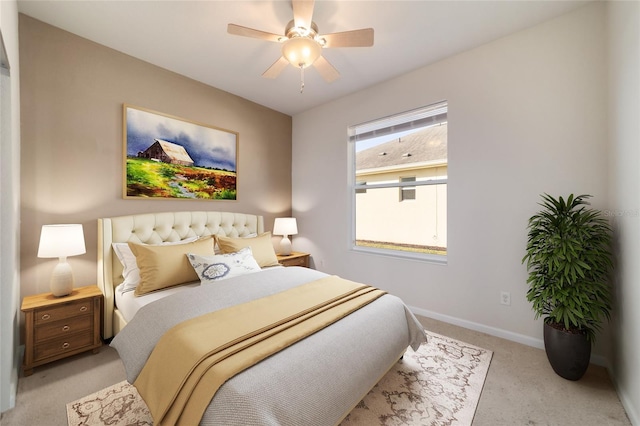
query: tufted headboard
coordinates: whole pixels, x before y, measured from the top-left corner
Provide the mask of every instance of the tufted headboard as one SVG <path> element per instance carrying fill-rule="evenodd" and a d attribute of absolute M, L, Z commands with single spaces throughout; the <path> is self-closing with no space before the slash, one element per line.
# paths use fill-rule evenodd
<path fill-rule="evenodd" d="M 112 242 L 130 242 L 150 244 L 157 244 L 168 241 L 173 242 L 196 236 L 218 235 L 234 237 L 242 237 L 252 233 L 264 233 L 264 223 L 263 216 L 238 213 L 202 211 L 150 213 L 98 219 L 98 286 L 104 295 L 103 330 L 103 339 L 112 338 L 127 323 L 115 307 L 115 299 L 114 288 L 122 282 L 122 265 L 113 252 Z"/>

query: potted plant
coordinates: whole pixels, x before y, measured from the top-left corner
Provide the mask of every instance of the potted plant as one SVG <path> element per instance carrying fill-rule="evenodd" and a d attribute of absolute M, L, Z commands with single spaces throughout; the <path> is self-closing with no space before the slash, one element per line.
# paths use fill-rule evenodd
<path fill-rule="evenodd" d="M 589 363 L 592 344 L 604 318 L 610 319 L 611 302 L 608 278 L 612 268 L 611 241 L 611 227 L 599 211 L 587 207 L 590 195 L 570 196 L 565 200 L 561 197 L 557 199 L 545 193 L 540 204 L 544 208 L 529 219 L 526 254 L 522 260 L 526 265 L 529 274 L 527 300 L 531 302 L 536 318 L 543 317 L 545 350 L 550 363 L 557 374 L 569 380 L 579 380 L 585 373 Z"/>

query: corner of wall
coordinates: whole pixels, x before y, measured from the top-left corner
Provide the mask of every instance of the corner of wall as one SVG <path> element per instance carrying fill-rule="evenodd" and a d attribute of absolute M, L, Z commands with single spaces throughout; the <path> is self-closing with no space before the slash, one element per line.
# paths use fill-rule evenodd
<path fill-rule="evenodd" d="M 640 255 L 640 157 L 638 142 L 640 138 L 640 125 L 636 119 L 640 114 L 640 42 L 638 29 L 640 25 L 640 3 L 608 1 L 605 5 L 607 39 L 608 95 L 609 186 L 609 199 L 615 236 L 616 269 L 614 275 L 614 309 L 612 313 L 612 331 L 614 335 L 613 356 L 611 363 L 610 375 L 623 405 L 632 424 L 640 425 L 640 365 L 637 361 L 637 348 L 640 343 L 640 313 L 637 309 L 637 303 L 640 299 L 640 290 L 637 285 L 640 280 L 640 267 L 637 260 Z"/>
<path fill-rule="evenodd" d="M 19 333 L 19 301 L 20 297 L 19 262 L 20 240 L 19 236 L 20 198 L 20 100 L 18 34 L 18 17 L 17 2 L 13 0 L 0 2 L 0 30 L 6 55 L 7 66 L 3 69 L 1 87 L 2 95 L 0 101 L 0 149 L 3 153 L 0 168 L 2 175 L 0 186 L 0 277 L 2 284 L 0 302 L 0 327 L 2 328 L 0 349 L 0 411 L 5 411 L 14 406 L 17 389 L 20 354 L 18 345 Z"/>

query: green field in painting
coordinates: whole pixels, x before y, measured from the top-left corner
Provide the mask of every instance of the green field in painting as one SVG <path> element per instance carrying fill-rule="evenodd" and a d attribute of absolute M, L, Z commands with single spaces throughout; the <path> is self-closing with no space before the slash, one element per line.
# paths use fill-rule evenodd
<path fill-rule="evenodd" d="M 236 200 L 236 173 L 222 170 L 217 170 L 192 166 L 169 164 L 147 159 L 137 158 L 127 158 L 126 165 L 126 188 L 127 196 L 144 197 L 199 199 L 221 199 Z"/>

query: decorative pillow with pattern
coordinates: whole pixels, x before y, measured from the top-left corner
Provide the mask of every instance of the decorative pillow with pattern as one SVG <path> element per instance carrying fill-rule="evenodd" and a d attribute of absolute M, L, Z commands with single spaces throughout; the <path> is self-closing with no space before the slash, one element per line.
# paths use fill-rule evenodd
<path fill-rule="evenodd" d="M 251 247 L 245 247 L 237 252 L 210 256 L 203 256 L 191 253 L 187 254 L 189 261 L 203 284 L 211 283 L 237 276 L 256 272 L 262 270 L 253 256 Z"/>

